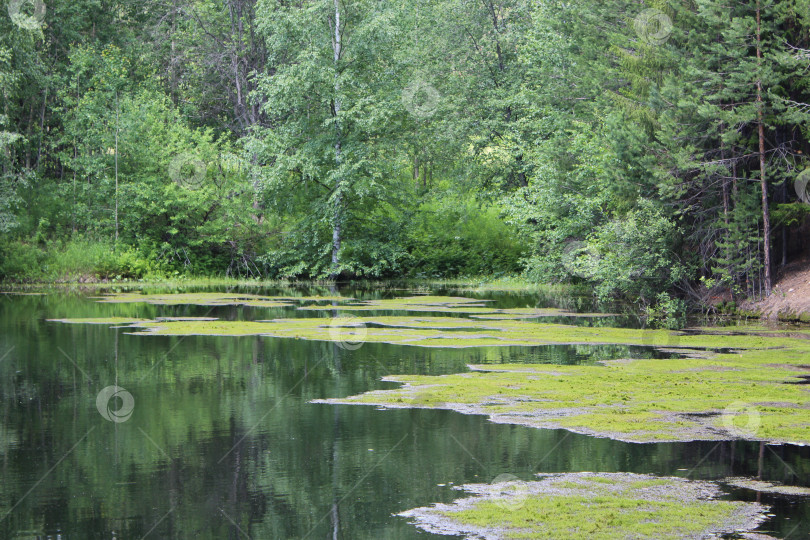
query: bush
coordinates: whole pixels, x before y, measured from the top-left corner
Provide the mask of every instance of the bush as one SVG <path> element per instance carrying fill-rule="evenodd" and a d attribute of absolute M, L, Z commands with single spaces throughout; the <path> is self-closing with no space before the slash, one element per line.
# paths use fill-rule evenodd
<path fill-rule="evenodd" d="M 677 227 L 650 202 L 641 199 L 641 204 L 622 218 L 612 220 L 599 227 L 587 242 L 587 249 L 592 254 L 584 271 L 588 278 L 595 283 L 596 294 L 602 299 L 613 297 L 624 297 L 638 300 L 647 305 L 660 293 L 671 289 L 674 284 L 686 276 L 688 270 L 677 257 L 674 248 L 679 236 Z"/>
<path fill-rule="evenodd" d="M 657 295 L 655 304 L 644 310 L 648 326 L 652 328 L 656 328 L 679 329 L 684 327 L 686 322 L 686 304 L 682 299 L 672 298 L 668 293 L 664 292 Z"/>
<path fill-rule="evenodd" d="M 116 250 L 111 243 L 78 238 L 73 240 L 47 242 L 44 248 L 20 240 L 7 242 L 0 250 L 0 279 L 17 281 L 38 280 L 68 280 L 80 278 L 92 279 L 125 278 L 141 278 L 155 273 L 155 265 L 139 254 L 134 248 L 123 246 Z M 42 242 L 41 236 L 38 232 L 35 240 Z"/>
<path fill-rule="evenodd" d="M 405 246 L 410 258 L 407 270 L 412 276 L 433 278 L 440 277 L 498 275 L 519 273 L 523 251 L 515 232 L 500 219 L 495 209 L 478 206 L 474 203 L 448 199 L 437 202 L 425 203 L 414 215 L 407 227 Z"/>
<path fill-rule="evenodd" d="M 35 245 L 30 244 L 20 241 L 11 241 L 4 244 L 0 244 L 0 279 L 19 281 L 35 279 L 41 277 L 43 273 L 42 264 L 45 259 L 45 253 Z"/>

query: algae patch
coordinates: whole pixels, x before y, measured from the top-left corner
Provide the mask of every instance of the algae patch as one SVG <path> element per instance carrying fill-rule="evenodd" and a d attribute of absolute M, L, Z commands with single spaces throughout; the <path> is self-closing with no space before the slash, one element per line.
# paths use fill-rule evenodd
<path fill-rule="evenodd" d="M 147 319 L 123 317 L 107 317 L 105 318 L 80 318 L 58 319 L 46 319 L 50 322 L 59 322 L 69 324 L 94 324 L 121 325 L 125 325 L 146 322 L 151 322 L 151 320 Z"/>
<path fill-rule="evenodd" d="M 191 305 L 214 306 L 240 305 L 258 307 L 289 307 L 296 306 L 295 302 L 344 301 L 352 299 L 339 296 L 304 296 L 300 297 L 278 296 L 266 296 L 250 294 L 228 293 L 200 292 L 198 293 L 178 293 L 156 294 L 123 293 L 107 295 L 95 298 L 102 303 L 146 303 L 156 305 Z"/>
<path fill-rule="evenodd" d="M 369 405 L 385 408 L 412 408 L 415 394 L 422 396 L 421 403 L 436 403 L 436 407 L 466 414 L 487 415 L 492 422 L 515 424 L 538 428 L 563 429 L 584 434 L 632 442 L 669 442 L 699 440 L 751 439 L 787 443 L 810 444 L 810 422 L 808 418 L 808 392 L 800 385 L 785 384 L 795 372 L 770 366 L 771 350 L 749 350 L 738 354 L 717 355 L 710 359 L 630 360 L 605 366 L 523 365 L 472 366 L 473 373 L 436 376 L 403 375 L 387 377 L 383 380 L 403 383 L 402 388 L 376 391 L 340 399 L 322 400 L 327 403 Z"/>
<path fill-rule="evenodd" d="M 810 360 L 810 341 L 802 337 L 757 335 L 757 331 L 722 335 L 555 324 L 517 318 L 466 318 L 428 315 L 402 316 L 284 318 L 262 321 L 230 321 L 207 318 L 165 318 L 158 320 L 122 319 L 64 319 L 60 322 L 129 325 L 135 335 L 263 336 L 332 342 L 383 343 L 425 347 L 537 346 L 559 344 L 656 346 L 684 354 L 677 359 L 623 359 L 592 366 L 580 366 L 500 365 L 496 368 L 476 367 L 477 372 L 435 377 L 403 376 L 386 378 L 407 385 L 403 388 L 376 392 L 325 402 L 393 407 L 427 406 L 489 416 L 492 421 L 542 428 L 563 428 L 574 432 L 635 442 L 746 439 L 805 444 L 810 443 L 809 388 L 803 383 Z M 481 301 L 456 297 L 409 297 L 395 300 L 404 304 L 457 310 Z M 269 297 L 207 294 L 195 296 L 196 301 L 227 303 L 266 302 Z M 193 299 L 173 294 L 170 300 L 154 294 L 154 302 L 188 303 Z M 116 301 L 142 301 L 145 295 L 118 296 Z"/>
<path fill-rule="evenodd" d="M 188 305 L 219 306 L 236 305 L 273 308 L 282 307 L 296 307 L 301 310 L 362 312 L 367 311 L 392 311 L 452 313 L 465 314 L 486 319 L 518 319 L 565 316 L 570 317 L 607 317 L 613 314 L 595 313 L 578 313 L 552 308 L 519 308 L 497 309 L 486 306 L 489 301 L 463 297 L 429 296 L 414 296 L 353 302 L 352 298 L 340 296 L 266 296 L 251 294 L 203 292 L 199 293 L 178 293 L 156 294 L 124 293 L 106 295 L 95 298 L 102 303 L 146 303 L 156 305 Z"/>
<path fill-rule="evenodd" d="M 336 308 L 332 306 L 312 305 L 298 308 L 302 310 L 326 310 L 337 309 L 341 311 L 391 311 L 434 312 L 468 314 L 474 318 L 499 320 L 536 318 L 545 317 L 608 317 L 614 315 L 606 313 L 579 313 L 553 308 L 492 308 L 485 305 L 488 300 L 480 300 L 462 297 L 419 296 L 375 300 L 369 300 L 356 303 L 344 304 Z"/>
<path fill-rule="evenodd" d="M 410 519 L 420 528 L 431 533 L 490 539 L 532 538 L 537 539 L 582 538 L 601 540 L 620 538 L 655 539 L 664 538 L 704 538 L 754 530 L 766 517 L 767 507 L 757 503 L 717 500 L 722 493 L 716 484 L 673 477 L 662 477 L 625 473 L 567 473 L 563 474 L 540 474 L 540 481 L 466 485 L 459 488 L 473 495 L 448 504 L 438 504 L 406 511 L 399 514 Z"/>
<path fill-rule="evenodd" d="M 806 487 L 785 485 L 777 483 L 764 481 L 751 478 L 735 477 L 726 479 L 722 482 L 735 487 L 748 489 L 760 492 L 792 496 L 810 496 L 810 488 Z"/>
<path fill-rule="evenodd" d="M 364 325 L 367 330 L 360 341 L 389 343 L 430 347 L 531 346 L 554 344 L 576 344 L 587 345 L 606 344 L 652 346 L 648 344 L 666 342 L 673 333 L 665 330 L 644 330 L 620 328 L 575 326 L 520 320 L 479 320 L 467 318 L 439 317 L 374 316 L 354 319 L 355 323 Z M 335 331 L 346 318 L 283 318 L 264 321 L 215 321 L 195 320 L 144 322 L 136 324 L 142 334 L 169 335 L 261 335 L 325 341 L 342 341 L 341 333 Z M 797 343 L 809 345 L 806 340 L 794 340 L 789 338 L 773 341 L 763 337 L 742 335 L 730 336 L 683 335 L 677 337 L 683 349 L 702 349 L 725 348 L 744 349 L 765 348 L 777 345 L 785 346 Z"/>

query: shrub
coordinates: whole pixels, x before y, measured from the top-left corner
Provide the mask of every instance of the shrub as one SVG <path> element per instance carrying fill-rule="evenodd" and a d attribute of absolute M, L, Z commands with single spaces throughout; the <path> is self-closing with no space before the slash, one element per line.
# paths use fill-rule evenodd
<path fill-rule="evenodd" d="M 520 271 L 520 260 L 523 254 L 523 249 L 514 231 L 500 219 L 495 208 L 482 207 L 474 203 L 451 199 L 423 204 L 408 223 L 405 244 L 410 260 L 407 266 L 410 274 L 416 277 L 441 277 L 515 274 Z"/>
<path fill-rule="evenodd" d="M 0 245 L 0 279 L 20 281 L 25 280 L 35 279 L 39 277 L 43 274 L 42 264 L 45 258 L 45 253 L 35 245 L 30 244 L 20 241 L 10 241 Z"/>
<path fill-rule="evenodd" d="M 626 297 L 638 300 L 647 305 L 661 292 L 669 290 L 687 274 L 687 270 L 675 253 L 674 247 L 679 237 L 677 227 L 650 202 L 642 200 L 638 207 L 621 218 L 611 220 L 598 228 L 587 242 L 588 250 L 593 254 L 586 269 L 588 278 L 595 283 L 595 291 L 602 300 L 611 297 Z"/>

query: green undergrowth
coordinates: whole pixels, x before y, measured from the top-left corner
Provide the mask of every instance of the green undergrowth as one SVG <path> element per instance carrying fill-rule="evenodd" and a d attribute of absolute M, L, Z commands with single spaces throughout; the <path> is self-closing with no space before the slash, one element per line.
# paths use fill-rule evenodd
<path fill-rule="evenodd" d="M 716 500 L 720 492 L 714 484 L 675 478 L 658 478 L 645 475 L 623 474 L 568 473 L 556 475 L 541 475 L 542 481 L 526 482 L 520 481 L 489 485 L 467 485 L 462 488 L 475 495 L 449 503 L 407 511 L 399 515 L 413 519 L 418 526 L 430 532 L 480 538 L 538 539 L 583 538 L 603 540 L 618 538 L 654 539 L 665 538 L 703 538 L 728 533 L 753 530 L 765 517 L 766 507 L 756 503 Z"/>
<path fill-rule="evenodd" d="M 541 283 L 518 277 L 505 277 L 492 279 L 484 278 L 480 279 L 446 280 L 428 282 L 434 286 L 440 286 L 454 291 L 478 293 L 487 292 L 537 292 L 547 294 L 558 294 L 570 296 L 591 296 L 593 292 L 592 287 L 585 285 L 579 285 L 567 283 Z"/>

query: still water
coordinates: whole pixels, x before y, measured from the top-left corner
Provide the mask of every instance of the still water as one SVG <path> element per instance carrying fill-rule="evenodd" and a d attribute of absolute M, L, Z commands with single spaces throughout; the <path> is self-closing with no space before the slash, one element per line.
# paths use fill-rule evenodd
<path fill-rule="evenodd" d="M 466 364 L 516 362 L 578 364 L 613 358 L 661 356 L 644 347 L 560 346 L 525 348 L 431 349 L 373 343 L 348 351 L 332 343 L 259 337 L 179 337 L 127 335 L 129 329 L 47 322 L 47 318 L 104 317 L 212 316 L 233 321 L 315 315 L 288 308 L 122 305 L 95 303 L 96 290 L 27 296 L 0 294 L 0 538 L 126 539 L 157 538 L 403 539 L 448 538 L 424 533 L 394 514 L 411 508 L 458 498 L 454 485 L 490 481 L 504 472 L 529 481 L 534 473 L 580 471 L 633 472 L 716 480 L 731 476 L 755 476 L 796 485 L 810 486 L 810 448 L 739 441 L 651 444 L 632 444 L 552 430 L 493 424 L 481 417 L 431 410 L 377 410 L 373 407 L 312 404 L 310 400 L 345 396 L 394 386 L 380 379 L 389 374 L 439 374 L 463 372 Z M 728 489 L 728 497 L 771 504 L 773 515 L 759 530 L 780 538 L 810 538 L 810 500 Z M 545 297 L 525 294 L 490 293 L 472 296 L 494 300 L 495 307 L 564 307 L 585 311 L 592 308 L 586 299 Z M 101 416 L 95 402 L 101 390 L 116 384 L 132 395 L 131 417 L 120 423 Z M 414 292 L 341 290 L 342 294 L 364 299 L 409 295 Z M 329 294 L 329 290 L 250 289 L 239 290 L 256 294 Z M 633 324 L 631 319 L 559 319 L 570 324 Z M 455 291 L 432 290 L 437 294 L 459 294 Z"/>

